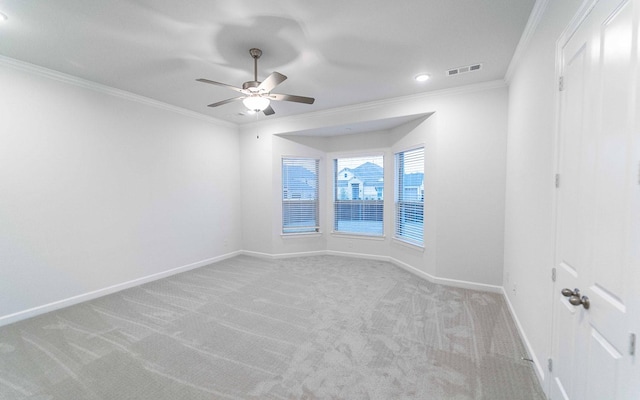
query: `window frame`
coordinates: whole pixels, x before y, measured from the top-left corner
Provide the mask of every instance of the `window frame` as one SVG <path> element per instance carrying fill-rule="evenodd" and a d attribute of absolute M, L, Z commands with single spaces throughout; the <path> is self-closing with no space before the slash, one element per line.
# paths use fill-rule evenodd
<path fill-rule="evenodd" d="M 424 218 L 424 189 L 425 167 L 425 147 L 423 143 L 412 147 L 400 150 L 394 151 L 394 215 L 393 238 L 402 243 L 424 249 L 424 233 L 425 229 Z M 412 175 L 406 173 L 405 160 L 402 160 L 402 165 L 400 165 L 400 156 L 421 150 L 421 166 L 422 181 L 420 186 L 413 185 L 409 187 L 405 186 L 404 180 L 406 175 Z M 405 199 L 406 189 L 413 189 L 416 189 L 416 197 L 420 199 Z M 408 215 L 414 219 L 412 223 L 421 227 L 417 228 L 406 225 L 407 219 L 401 215 Z M 405 211 L 408 207 L 410 209 L 408 213 Z"/>

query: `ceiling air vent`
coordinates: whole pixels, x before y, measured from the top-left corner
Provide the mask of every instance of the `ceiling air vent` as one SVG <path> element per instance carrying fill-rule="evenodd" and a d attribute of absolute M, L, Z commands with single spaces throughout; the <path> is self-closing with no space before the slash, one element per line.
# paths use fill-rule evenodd
<path fill-rule="evenodd" d="M 472 64 L 474 65 L 470 65 L 456 68 L 448 70 L 446 73 L 447 76 L 452 76 L 470 72 L 478 71 L 482 68 L 482 64 Z"/>

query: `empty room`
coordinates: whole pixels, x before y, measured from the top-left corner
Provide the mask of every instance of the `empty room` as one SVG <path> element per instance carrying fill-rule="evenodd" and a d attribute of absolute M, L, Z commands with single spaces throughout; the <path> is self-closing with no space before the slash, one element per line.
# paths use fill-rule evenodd
<path fill-rule="evenodd" d="M 0 400 L 139 399 L 245 399 L 640 400 L 640 104 L 640 0 L 466 0 L 234 1 L 72 0 L 48 1 L 0 0 Z"/>

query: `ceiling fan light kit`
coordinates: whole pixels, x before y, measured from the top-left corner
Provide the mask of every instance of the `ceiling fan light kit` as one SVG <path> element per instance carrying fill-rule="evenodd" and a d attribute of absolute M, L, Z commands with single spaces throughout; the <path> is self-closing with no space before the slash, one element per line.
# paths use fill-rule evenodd
<path fill-rule="evenodd" d="M 253 111 L 262 111 L 267 108 L 270 104 L 270 100 L 268 98 L 257 95 L 253 95 L 243 99 L 242 101 L 244 105 L 248 110 Z"/>
<path fill-rule="evenodd" d="M 242 88 L 202 78 L 196 79 L 197 81 L 214 85 L 226 87 L 242 94 L 242 96 L 221 101 L 207 105 L 210 107 L 216 107 L 242 99 L 244 105 L 248 110 L 257 112 L 261 111 L 266 115 L 271 115 L 275 113 L 270 104 L 272 100 L 279 101 L 285 101 L 309 104 L 313 104 L 315 100 L 314 98 L 293 95 L 270 93 L 273 89 L 287 79 L 285 75 L 275 72 L 271 74 L 262 82 L 258 81 L 257 72 L 257 62 L 262 54 L 262 50 L 253 47 L 249 52 L 254 61 L 254 80 L 243 83 Z"/>

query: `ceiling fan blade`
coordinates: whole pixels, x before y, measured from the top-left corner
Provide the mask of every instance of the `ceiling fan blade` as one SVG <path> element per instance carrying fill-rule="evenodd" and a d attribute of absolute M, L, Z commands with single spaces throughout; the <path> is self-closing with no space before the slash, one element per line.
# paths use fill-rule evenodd
<path fill-rule="evenodd" d="M 287 79 L 287 77 L 277 72 L 274 72 L 266 78 L 257 88 L 257 89 L 265 92 L 269 92 L 282 82 Z"/>
<path fill-rule="evenodd" d="M 264 114 L 267 115 L 271 115 L 275 114 L 275 112 L 269 104 L 263 111 Z"/>
<path fill-rule="evenodd" d="M 247 96 L 242 96 L 240 97 L 232 98 L 224 100 L 219 102 L 213 103 L 208 105 L 208 107 L 215 107 L 230 103 L 236 101 L 244 99 Z"/>
<path fill-rule="evenodd" d="M 196 81 L 210 84 L 218 86 L 226 87 L 235 91 L 242 93 L 247 93 L 244 89 L 230 85 L 210 80 L 202 78 L 198 78 L 200 79 L 196 79 Z"/>
<path fill-rule="evenodd" d="M 309 104 L 313 104 L 315 100 L 314 98 L 293 95 L 283 94 L 270 94 L 268 97 L 271 99 L 281 101 L 286 101 L 302 103 Z"/>

